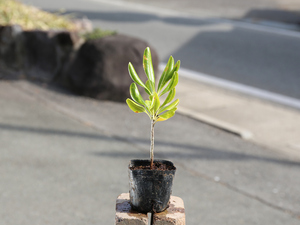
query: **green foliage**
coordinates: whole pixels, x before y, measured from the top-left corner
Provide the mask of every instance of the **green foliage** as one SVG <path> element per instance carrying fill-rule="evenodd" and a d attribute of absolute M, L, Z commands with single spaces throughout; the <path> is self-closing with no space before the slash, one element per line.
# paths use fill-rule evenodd
<path fill-rule="evenodd" d="M 131 77 L 134 82 L 130 86 L 130 94 L 132 99 L 127 99 L 126 101 L 129 107 L 133 112 L 138 113 L 145 112 L 154 123 L 158 121 L 164 121 L 174 116 L 179 100 L 177 99 L 173 101 L 176 93 L 176 89 L 175 88 L 178 82 L 178 72 L 180 65 L 180 60 L 174 66 L 174 60 L 172 56 L 170 56 L 169 60 L 159 80 L 157 89 L 155 83 L 155 78 L 150 49 L 151 48 L 147 47 L 144 52 L 143 59 L 143 67 L 146 75 L 148 79 L 145 84 L 141 80 L 130 62 L 128 66 L 129 73 Z M 149 100 L 144 100 L 139 91 L 137 85 L 138 85 L 145 89 L 146 92 L 149 96 Z M 162 104 L 160 100 L 160 97 L 168 93 L 166 98 Z"/>
<path fill-rule="evenodd" d="M 115 35 L 116 33 L 116 31 L 104 30 L 97 28 L 93 30 L 93 31 L 85 33 L 84 35 L 83 33 L 83 38 L 87 40 L 89 40 L 98 39 L 106 36 Z"/>

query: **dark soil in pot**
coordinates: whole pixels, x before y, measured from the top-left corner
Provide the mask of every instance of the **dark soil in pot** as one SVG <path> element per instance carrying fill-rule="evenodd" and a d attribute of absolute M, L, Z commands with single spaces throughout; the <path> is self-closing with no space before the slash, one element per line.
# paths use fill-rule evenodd
<path fill-rule="evenodd" d="M 172 162 L 164 160 L 154 160 L 154 165 L 153 169 L 150 169 L 150 160 L 131 160 L 129 167 L 129 185 L 130 201 L 133 209 L 139 212 L 145 213 L 150 212 L 161 212 L 165 210 L 168 206 L 170 197 L 172 190 L 173 179 L 175 174 L 176 168 Z"/>

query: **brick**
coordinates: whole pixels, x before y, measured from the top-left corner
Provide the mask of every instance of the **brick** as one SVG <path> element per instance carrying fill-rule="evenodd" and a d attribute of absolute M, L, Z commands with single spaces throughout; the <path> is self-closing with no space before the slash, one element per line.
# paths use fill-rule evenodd
<path fill-rule="evenodd" d="M 180 198 L 175 196 L 171 196 L 170 200 L 170 204 L 168 208 L 164 211 L 160 213 L 155 213 L 153 216 L 153 225 L 185 225 L 185 210 L 183 200 Z"/>
<path fill-rule="evenodd" d="M 129 193 L 124 193 L 119 195 L 116 201 L 116 210 L 115 225 L 148 225 L 148 218 L 147 214 L 144 214 L 136 212 L 131 209 Z M 183 200 L 180 198 L 175 196 L 171 196 L 170 201 L 169 207 L 164 211 L 160 213 L 155 213 L 153 216 L 153 225 L 185 225 L 185 212 Z"/>
<path fill-rule="evenodd" d="M 129 193 L 124 193 L 120 195 L 119 195 L 116 201 L 116 208 L 115 225 L 148 225 L 148 219 L 147 214 L 138 213 L 133 211 L 131 208 L 130 202 Z"/>

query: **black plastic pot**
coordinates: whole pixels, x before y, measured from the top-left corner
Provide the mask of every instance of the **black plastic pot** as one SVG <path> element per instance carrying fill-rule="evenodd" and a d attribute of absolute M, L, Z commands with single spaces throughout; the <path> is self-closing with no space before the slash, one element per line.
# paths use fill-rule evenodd
<path fill-rule="evenodd" d="M 151 212 L 155 212 L 155 213 L 164 211 L 168 206 L 170 197 L 172 190 L 173 179 L 175 174 L 176 168 L 172 162 L 164 160 L 154 160 L 154 162 L 160 162 L 172 168 L 168 170 L 133 169 L 131 169 L 132 167 L 150 165 L 150 160 L 131 160 L 131 162 L 129 165 L 129 184 L 130 202 L 133 209 L 138 212 L 145 213 Z"/>

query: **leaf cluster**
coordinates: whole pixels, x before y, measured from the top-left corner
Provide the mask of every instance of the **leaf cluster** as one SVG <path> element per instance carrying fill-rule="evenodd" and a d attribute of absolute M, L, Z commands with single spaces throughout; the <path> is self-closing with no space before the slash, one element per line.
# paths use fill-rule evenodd
<path fill-rule="evenodd" d="M 130 86 L 130 94 L 132 99 L 128 98 L 126 102 L 131 110 L 136 113 L 141 113 L 145 112 L 154 123 L 158 121 L 164 121 L 174 116 L 179 100 L 177 99 L 173 101 L 176 93 L 176 89 L 175 88 L 178 82 L 178 72 L 180 65 L 180 61 L 177 61 L 174 65 L 174 59 L 171 55 L 166 66 L 159 80 L 157 87 L 156 86 L 151 54 L 149 46 L 144 50 L 143 61 L 143 67 L 146 75 L 148 79 L 145 84 L 142 82 L 131 63 L 129 63 L 128 67 L 129 73 L 131 77 L 134 82 Z M 144 100 L 140 93 L 137 85 L 141 86 L 146 92 L 149 96 L 149 100 Z M 161 96 L 167 94 L 167 96 L 163 102 L 160 101 Z"/>

